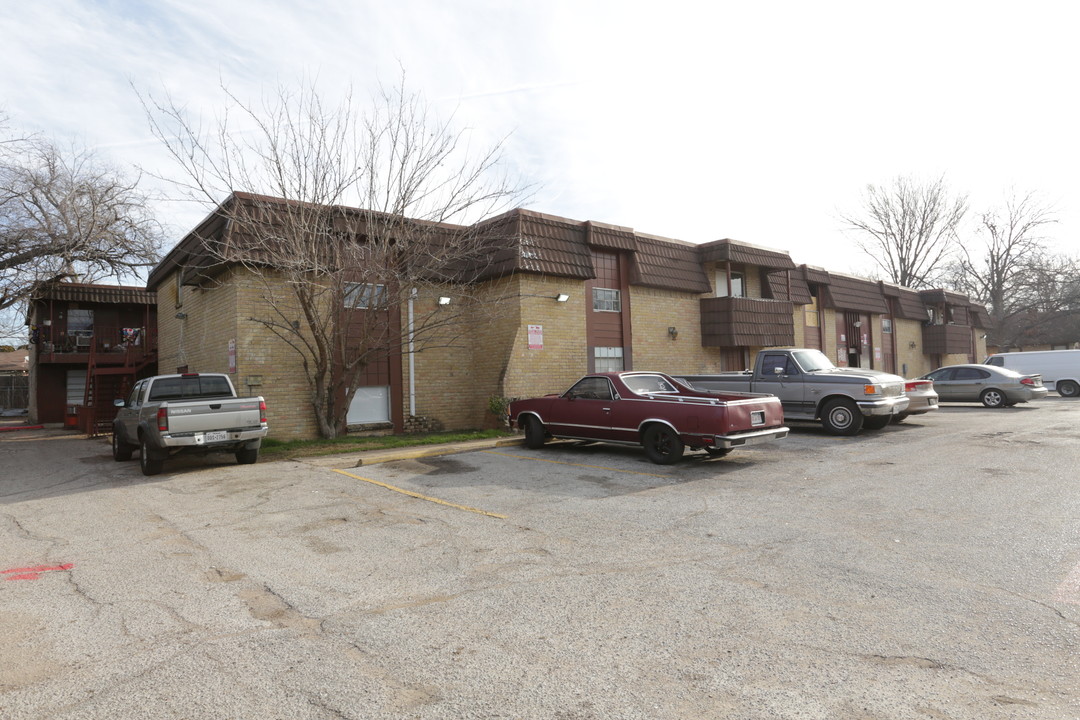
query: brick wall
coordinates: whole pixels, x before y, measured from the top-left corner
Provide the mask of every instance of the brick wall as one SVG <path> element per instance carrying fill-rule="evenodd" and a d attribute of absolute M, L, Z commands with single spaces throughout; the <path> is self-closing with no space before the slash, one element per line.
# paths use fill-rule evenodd
<path fill-rule="evenodd" d="M 240 395 L 249 396 L 260 395 L 266 398 L 268 409 L 267 416 L 271 438 L 286 439 L 316 437 L 318 432 L 312 409 L 309 386 L 303 372 L 301 359 L 298 353 L 261 324 L 249 318 L 270 318 L 273 311 L 267 301 L 268 287 L 260 278 L 241 268 L 233 268 L 200 288 L 182 287 L 182 305 L 177 308 L 175 275 L 167 279 L 158 289 L 159 371 L 164 374 L 174 372 L 178 366 L 186 365 L 191 372 L 229 372 L 229 341 L 234 339 L 236 346 L 236 370 L 230 377 Z M 185 314 L 187 319 L 177 319 L 177 313 Z"/>

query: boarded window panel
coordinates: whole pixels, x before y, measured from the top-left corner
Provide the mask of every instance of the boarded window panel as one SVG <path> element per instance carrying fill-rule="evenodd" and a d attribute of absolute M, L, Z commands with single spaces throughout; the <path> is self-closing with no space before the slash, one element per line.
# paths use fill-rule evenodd
<path fill-rule="evenodd" d="M 347 413 L 346 424 L 360 424 L 387 423 L 391 421 L 390 414 L 390 386 L 368 386 L 358 388 Z"/>
<path fill-rule="evenodd" d="M 85 399 L 86 383 L 86 369 L 80 370 L 68 370 L 66 381 L 66 397 L 65 404 L 69 406 L 78 405 L 83 405 Z"/>

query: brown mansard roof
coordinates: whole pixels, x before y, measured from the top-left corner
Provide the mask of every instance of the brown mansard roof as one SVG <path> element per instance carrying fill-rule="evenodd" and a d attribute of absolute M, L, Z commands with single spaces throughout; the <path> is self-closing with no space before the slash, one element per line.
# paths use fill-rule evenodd
<path fill-rule="evenodd" d="M 426 226 L 434 240 L 442 233 L 477 232 L 488 251 L 477 281 L 523 272 L 582 279 L 594 278 L 590 247 L 631 253 L 630 284 L 696 293 L 709 293 L 712 289 L 703 265 L 710 262 L 730 262 L 764 268 L 764 294 L 773 299 L 808 305 L 812 300 L 810 285 L 820 286 L 823 307 L 885 314 L 889 312 L 886 296 L 897 299 L 898 317 L 917 320 L 926 318 L 924 303 L 970 307 L 975 325 L 985 327 L 990 323 L 984 308 L 973 304 L 963 295 L 942 290 L 918 291 L 855 277 L 834 274 L 805 264 L 796 267 L 787 253 L 726 239 L 699 245 L 636 232 L 631 228 L 589 221 L 582 222 L 522 209 L 516 209 L 469 227 L 422 221 L 410 221 Z M 268 229 L 275 225 L 272 216 L 286 206 L 304 209 L 306 205 L 266 196 L 236 192 L 206 218 L 180 242 L 150 274 L 147 288 L 154 288 L 178 267 L 193 269 L 192 275 L 211 274 L 226 263 L 221 260 L 234 254 L 230 248 L 243 244 L 250 232 L 228 225 L 226 205 L 240 203 L 266 215 Z M 334 223 L 342 222 L 357 233 L 363 222 L 379 222 L 382 216 L 353 208 L 329 207 Z M 387 222 L 403 222 L 387 216 Z"/>
<path fill-rule="evenodd" d="M 829 306 L 837 309 L 852 310 L 881 314 L 888 314 L 888 307 L 880 287 L 877 282 L 849 276 L 830 274 L 830 278 L 828 291 L 829 297 Z"/>
<path fill-rule="evenodd" d="M 74 283 L 59 282 L 40 285 L 33 293 L 33 300 L 53 300 L 86 303 L 130 304 L 156 305 L 156 293 L 143 287 Z"/>
<path fill-rule="evenodd" d="M 786 300 L 798 305 L 810 304 L 813 300 L 809 286 L 803 274 L 797 270 L 770 272 L 765 275 L 765 281 L 766 297 L 776 300 Z"/>
<path fill-rule="evenodd" d="M 927 320 L 927 313 L 918 291 L 892 284 L 882 282 L 880 284 L 883 294 L 887 297 L 895 299 L 895 317 L 914 320 Z"/>
<path fill-rule="evenodd" d="M 637 250 L 632 268 L 630 282 L 636 285 L 698 293 L 709 293 L 712 289 L 699 258 L 696 246 L 676 243 L 665 239 L 644 235 L 637 235 Z"/>
<path fill-rule="evenodd" d="M 702 262 L 728 262 L 758 266 L 774 270 L 794 269 L 795 266 L 787 252 L 771 250 L 729 239 L 723 239 L 698 246 Z"/>

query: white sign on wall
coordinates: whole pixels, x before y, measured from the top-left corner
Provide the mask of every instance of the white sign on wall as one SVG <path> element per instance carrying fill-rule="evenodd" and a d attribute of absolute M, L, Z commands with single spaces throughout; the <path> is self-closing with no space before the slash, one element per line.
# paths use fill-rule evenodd
<path fill-rule="evenodd" d="M 543 329 L 542 325 L 534 325 L 530 324 L 528 327 L 528 349 L 543 349 Z"/>

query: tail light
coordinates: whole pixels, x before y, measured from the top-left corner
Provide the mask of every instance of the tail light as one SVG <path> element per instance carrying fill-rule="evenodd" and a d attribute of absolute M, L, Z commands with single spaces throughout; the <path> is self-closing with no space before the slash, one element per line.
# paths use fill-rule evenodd
<path fill-rule="evenodd" d="M 905 382 L 905 392 L 913 392 L 925 389 L 929 386 L 932 386 L 933 382 L 929 380 L 914 380 Z"/>
<path fill-rule="evenodd" d="M 259 404 L 260 418 L 260 424 L 267 424 L 267 408 L 265 400 L 260 400 Z"/>
<path fill-rule="evenodd" d="M 1036 383 L 1034 379 L 1025 377 L 1020 380 L 1020 383 L 1026 385 L 1035 387 Z"/>
<path fill-rule="evenodd" d="M 158 407 L 157 416 L 158 432 L 168 432 L 168 424 L 167 407 Z"/>

